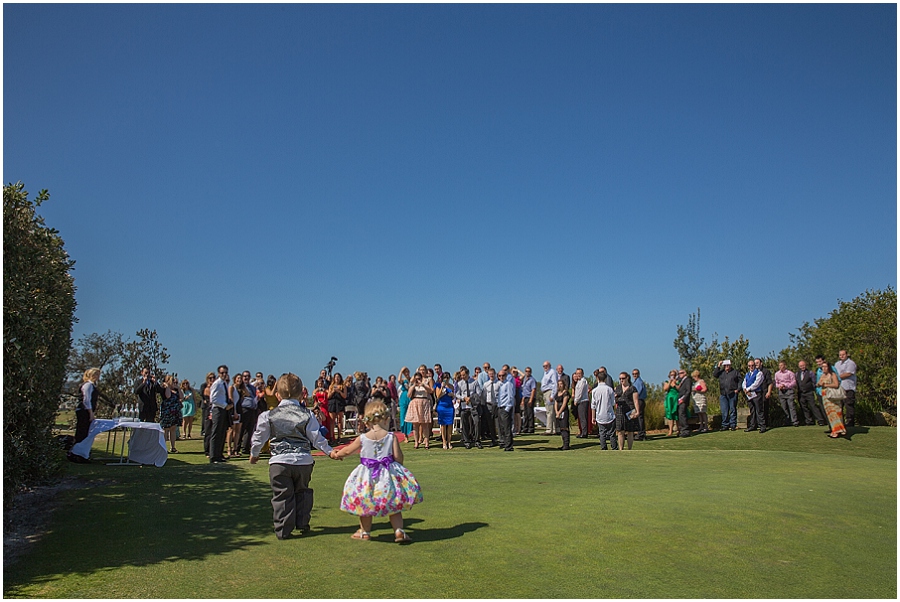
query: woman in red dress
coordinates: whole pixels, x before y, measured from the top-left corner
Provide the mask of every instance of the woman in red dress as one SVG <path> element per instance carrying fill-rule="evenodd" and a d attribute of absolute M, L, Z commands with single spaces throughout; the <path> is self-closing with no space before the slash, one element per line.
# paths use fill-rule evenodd
<path fill-rule="evenodd" d="M 329 434 L 327 438 L 330 444 L 334 441 L 334 433 L 333 424 L 328 409 L 328 393 L 326 389 L 324 379 L 320 378 L 316 380 L 313 396 L 318 413 L 320 424 L 326 427 Z"/>

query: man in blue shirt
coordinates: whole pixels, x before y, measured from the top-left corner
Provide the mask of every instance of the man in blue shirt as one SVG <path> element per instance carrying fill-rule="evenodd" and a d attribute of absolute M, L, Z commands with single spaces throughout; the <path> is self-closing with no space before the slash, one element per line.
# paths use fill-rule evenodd
<path fill-rule="evenodd" d="M 513 451 L 512 436 L 512 432 L 513 416 L 515 404 L 515 383 L 514 378 L 504 367 L 498 375 L 501 383 L 497 404 L 497 417 L 500 434 L 499 435 L 500 445 L 504 451 Z"/>
<path fill-rule="evenodd" d="M 641 378 L 639 369 L 635 368 L 632 372 L 632 376 L 633 380 L 632 385 L 634 387 L 638 394 L 639 407 L 640 415 L 638 419 L 639 423 L 639 431 L 635 439 L 639 441 L 646 441 L 645 414 L 647 391 L 646 387 Z"/>
<path fill-rule="evenodd" d="M 535 430 L 534 405 L 537 387 L 536 380 L 532 377 L 532 367 L 526 367 L 525 372 L 525 377 L 522 383 L 523 424 L 522 429 L 522 434 L 534 434 Z"/>

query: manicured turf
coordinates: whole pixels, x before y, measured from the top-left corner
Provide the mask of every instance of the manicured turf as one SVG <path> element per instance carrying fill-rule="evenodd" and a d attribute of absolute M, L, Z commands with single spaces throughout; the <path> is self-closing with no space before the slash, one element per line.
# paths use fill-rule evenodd
<path fill-rule="evenodd" d="M 13 597 L 336 598 L 365 597 L 469 598 L 744 597 L 897 597 L 897 497 L 896 428 L 858 428 L 850 440 L 828 441 L 820 427 L 778 428 L 765 434 L 736 432 L 716 433 L 679 440 L 658 438 L 638 444 L 632 452 L 601 452 L 595 442 L 573 439 L 575 451 L 558 452 L 559 438 L 537 435 L 517 438 L 517 451 L 414 449 L 405 444 L 406 463 L 422 484 L 425 501 L 405 515 L 413 545 L 395 545 L 386 519 L 377 519 L 372 542 L 350 541 L 357 519 L 338 510 L 341 488 L 356 460 L 318 459 L 312 482 L 316 491 L 312 534 L 294 540 L 276 541 L 272 529 L 266 466 L 241 460 L 224 465 L 206 465 L 199 441 L 183 442 L 163 469 L 72 465 L 68 469 L 94 486 L 64 493 L 48 534 L 26 557 L 4 571 L 4 594 Z"/>

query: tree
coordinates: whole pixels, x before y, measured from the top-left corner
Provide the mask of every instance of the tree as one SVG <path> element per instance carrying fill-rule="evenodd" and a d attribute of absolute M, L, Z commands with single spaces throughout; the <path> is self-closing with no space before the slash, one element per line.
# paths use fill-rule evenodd
<path fill-rule="evenodd" d="M 677 335 L 673 344 L 679 355 L 679 366 L 689 372 L 697 369 L 708 386 L 709 412 L 711 416 L 718 409 L 719 387 L 718 380 L 713 377 L 713 372 L 720 361 L 727 359 L 740 371 L 749 359 L 749 341 L 742 334 L 733 342 L 726 336 L 721 344 L 718 340 L 718 333 L 713 333 L 712 340 L 707 343 L 700 333 L 700 308 L 695 314 L 689 314 L 688 326 L 678 325 L 676 329 Z"/>
<path fill-rule="evenodd" d="M 4 501 L 8 504 L 20 486 L 47 478 L 59 470 L 63 457 L 52 431 L 66 373 L 66 361 L 71 343 L 71 332 L 76 304 L 74 280 L 70 272 L 74 265 L 64 248 L 64 242 L 57 230 L 47 227 L 35 210 L 50 197 L 45 189 L 30 201 L 23 183 L 5 185 L 3 190 L 4 212 L 4 294 L 3 327 L 4 333 L 3 392 L 4 440 Z"/>
<path fill-rule="evenodd" d="M 169 356 L 167 350 L 159 341 L 157 331 L 148 329 L 142 329 L 136 332 L 137 340 L 128 340 L 121 333 L 109 331 L 103 334 L 92 333 L 81 337 L 73 347 L 69 357 L 68 368 L 70 381 L 69 388 L 72 392 L 80 385 L 83 372 L 88 368 L 95 367 L 101 370 L 101 381 L 99 389 L 100 406 L 99 411 L 100 416 L 110 416 L 115 408 L 134 402 L 132 385 L 139 377 L 142 368 L 147 367 L 157 375 L 161 374 L 168 362 Z"/>
<path fill-rule="evenodd" d="M 689 318 L 687 327 L 678 324 L 676 331 L 677 335 L 673 343 L 674 346 L 679 355 L 680 363 L 680 367 L 690 372 L 692 371 L 692 364 L 703 352 L 703 346 L 704 340 L 700 333 L 700 308 L 698 307 L 696 314 L 689 314 Z"/>

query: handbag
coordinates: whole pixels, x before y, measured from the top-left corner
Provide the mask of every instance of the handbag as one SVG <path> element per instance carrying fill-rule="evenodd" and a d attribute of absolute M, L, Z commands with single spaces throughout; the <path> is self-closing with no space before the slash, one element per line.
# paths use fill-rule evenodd
<path fill-rule="evenodd" d="M 834 402 L 838 402 L 842 401 L 846 399 L 846 395 L 842 387 L 835 388 L 826 388 L 827 397 L 830 401 Z"/>

